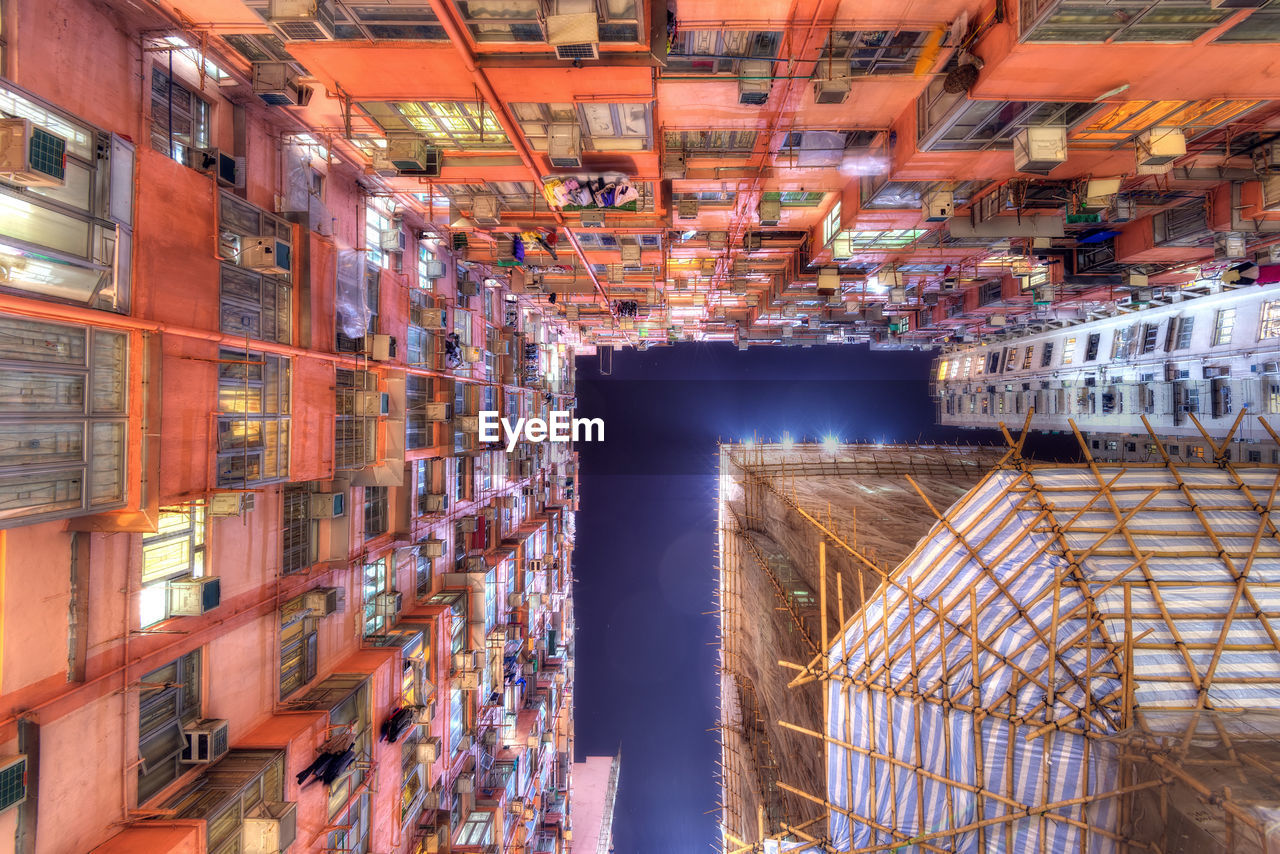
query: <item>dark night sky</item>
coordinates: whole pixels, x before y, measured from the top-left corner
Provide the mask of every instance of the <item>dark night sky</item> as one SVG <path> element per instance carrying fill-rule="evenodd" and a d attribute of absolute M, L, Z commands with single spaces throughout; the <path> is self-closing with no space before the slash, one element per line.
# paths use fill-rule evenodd
<path fill-rule="evenodd" d="M 577 756 L 612 754 L 621 743 L 623 758 L 614 834 L 617 854 L 703 854 L 718 840 L 715 771 L 716 675 L 714 603 L 715 563 L 715 447 L 718 438 L 780 438 L 785 429 L 798 440 L 833 432 L 843 440 L 994 442 L 999 434 L 936 427 L 927 379 L 933 353 L 909 351 L 872 351 L 864 346 L 805 348 L 760 347 L 741 352 L 729 344 L 684 344 L 645 351 L 615 352 L 611 376 L 601 376 L 597 356 L 578 359 L 578 416 L 605 419 L 606 442 L 580 445 L 580 493 L 575 560 Z"/>

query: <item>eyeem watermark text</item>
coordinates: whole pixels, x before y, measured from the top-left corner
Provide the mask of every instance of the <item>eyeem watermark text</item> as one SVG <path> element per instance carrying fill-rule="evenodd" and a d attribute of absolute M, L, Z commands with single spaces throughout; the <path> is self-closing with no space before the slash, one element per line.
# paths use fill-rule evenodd
<path fill-rule="evenodd" d="M 483 442 L 495 442 L 500 440 L 500 427 L 505 440 L 507 452 L 511 452 L 520 440 L 538 443 L 545 441 L 560 443 L 583 441 L 604 441 L 604 423 L 602 418 L 587 419 L 573 417 L 569 411 L 551 411 L 549 419 L 536 418 L 516 418 L 514 424 L 507 417 L 500 417 L 499 411 L 483 410 L 479 412 L 479 439 Z"/>

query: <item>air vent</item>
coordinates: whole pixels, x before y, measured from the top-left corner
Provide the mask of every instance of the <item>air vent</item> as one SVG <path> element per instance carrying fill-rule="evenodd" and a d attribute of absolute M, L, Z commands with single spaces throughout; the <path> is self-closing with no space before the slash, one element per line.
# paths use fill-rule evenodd
<path fill-rule="evenodd" d="M 573 61 L 598 58 L 599 32 L 597 14 L 593 11 L 587 13 L 548 16 L 546 20 L 547 28 L 547 42 L 555 48 L 558 59 Z"/>

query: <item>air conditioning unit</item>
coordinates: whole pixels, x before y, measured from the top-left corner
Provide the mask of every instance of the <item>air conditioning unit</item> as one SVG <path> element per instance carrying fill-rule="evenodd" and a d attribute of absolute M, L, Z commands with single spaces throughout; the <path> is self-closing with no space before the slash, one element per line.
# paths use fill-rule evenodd
<path fill-rule="evenodd" d="M 444 540 L 433 537 L 429 537 L 420 544 L 420 550 L 425 557 L 432 558 L 444 557 Z"/>
<path fill-rule="evenodd" d="M 268 22 L 283 41 L 318 41 L 333 40 L 335 36 L 334 16 L 327 0 L 270 0 L 266 16 Z"/>
<path fill-rule="evenodd" d="M 416 746 L 417 762 L 424 765 L 429 765 L 437 761 L 440 757 L 440 739 L 437 737 L 429 737 L 419 740 Z"/>
<path fill-rule="evenodd" d="M 222 153 L 218 148 L 193 148 L 188 150 L 187 157 L 189 167 L 215 178 L 219 185 L 227 187 L 244 187 L 244 173 L 243 158 L 238 158 Z"/>
<path fill-rule="evenodd" d="M 466 433 L 479 433 L 479 420 L 478 416 L 456 416 L 453 420 L 455 431 Z"/>
<path fill-rule="evenodd" d="M 575 121 L 552 123 L 548 129 L 548 153 L 551 166 L 558 168 L 577 168 L 582 165 L 581 154 L 581 129 L 579 124 Z"/>
<path fill-rule="evenodd" d="M 447 495 L 432 493 L 419 496 L 418 501 L 418 510 L 420 514 L 443 512 L 446 508 L 447 504 Z"/>
<path fill-rule="evenodd" d="M 717 252 L 722 251 L 726 248 L 728 237 L 727 232 L 721 231 L 708 232 L 707 241 L 707 245 L 709 250 Z"/>
<path fill-rule="evenodd" d="M 391 230 L 380 232 L 379 241 L 379 248 L 384 251 L 393 252 L 401 252 L 405 251 L 406 245 L 406 238 L 403 229 L 393 227 Z"/>
<path fill-rule="evenodd" d="M 382 362 L 388 361 L 396 355 L 396 340 L 393 336 L 382 334 L 368 334 L 364 337 L 362 350 L 371 360 Z"/>
<path fill-rule="evenodd" d="M 292 802 L 260 802 L 242 821 L 240 854 L 279 854 L 288 850 L 293 844 L 296 838 L 296 804 Z"/>
<path fill-rule="evenodd" d="M 453 677 L 454 684 L 461 690 L 477 690 L 480 685 L 480 673 L 477 671 L 464 671 L 457 674 Z"/>
<path fill-rule="evenodd" d="M 413 323 L 423 329 L 430 330 L 439 330 L 444 328 L 445 320 L 445 314 L 444 309 L 434 308 L 423 308 L 417 310 L 411 319 Z"/>
<path fill-rule="evenodd" d="M 424 418 L 429 421 L 447 421 L 449 418 L 449 404 L 442 402 L 431 402 L 423 405 Z"/>
<path fill-rule="evenodd" d="M 940 190 L 933 190 L 922 195 L 922 216 L 925 222 L 944 222 L 950 219 L 954 214 L 954 197 L 952 191 Z"/>
<path fill-rule="evenodd" d="M 27 757 L 23 755 L 0 757 L 0 813 L 25 801 L 27 796 Z"/>
<path fill-rule="evenodd" d="M 444 277 L 447 271 L 444 262 L 436 259 L 432 259 L 420 262 L 422 265 L 420 272 L 420 276 L 430 279 L 439 279 Z"/>
<path fill-rule="evenodd" d="M 213 517 L 231 517 L 240 516 L 254 508 L 254 493 L 227 492 L 220 492 L 212 494 L 207 504 L 209 515 Z"/>
<path fill-rule="evenodd" d="M 1067 159 L 1067 129 L 1063 126 L 1034 126 L 1021 129 L 1013 138 L 1014 167 L 1018 172 L 1046 175 Z"/>
<path fill-rule="evenodd" d="M 555 47 L 557 58 L 563 60 L 598 59 L 599 36 L 598 19 L 595 11 L 575 14 L 550 15 L 546 19 L 547 43 Z"/>
<path fill-rule="evenodd" d="M 780 222 L 781 203 L 780 199 L 762 199 L 759 204 L 758 210 L 761 227 L 772 227 L 777 226 Z"/>
<path fill-rule="evenodd" d="M 229 750 L 229 721 L 218 719 L 205 719 L 183 728 L 185 743 L 180 755 L 180 762 L 184 764 L 210 764 L 222 758 Z"/>
<path fill-rule="evenodd" d="M 694 219 L 698 216 L 699 204 L 697 199 L 682 199 L 677 202 L 677 218 L 682 219 Z"/>
<path fill-rule="evenodd" d="M 632 265 L 639 264 L 641 260 L 641 248 L 638 243 L 629 241 L 620 244 L 621 255 L 621 259 L 624 265 Z"/>
<path fill-rule="evenodd" d="M 841 104 L 847 100 L 851 91 L 851 81 L 847 73 L 849 68 L 848 63 L 831 64 L 825 61 L 819 61 L 816 68 L 813 87 L 815 104 Z"/>
<path fill-rule="evenodd" d="M 498 197 L 493 194 L 483 193 L 474 195 L 472 199 L 472 218 L 476 225 L 487 227 L 494 227 L 501 224 Z"/>
<path fill-rule="evenodd" d="M 738 86 L 739 104 L 761 106 L 767 102 L 772 85 L 773 62 L 769 60 L 750 59 L 740 61 Z"/>
<path fill-rule="evenodd" d="M 401 592 L 392 590 L 376 594 L 374 602 L 374 610 L 376 615 L 393 621 L 398 615 L 401 609 L 403 600 Z"/>
<path fill-rule="evenodd" d="M 586 228 L 602 228 L 605 224 L 605 215 L 603 211 L 599 210 L 583 210 L 580 214 L 580 226 Z"/>
<path fill-rule="evenodd" d="M 203 576 L 201 577 L 187 577 L 169 581 L 167 589 L 170 616 L 199 616 L 216 608 L 220 603 L 220 579 L 216 576 Z"/>
<path fill-rule="evenodd" d="M 431 177 L 439 177 L 441 169 L 441 153 L 439 148 L 431 145 L 423 138 L 412 135 L 397 134 L 388 136 L 386 155 L 389 162 L 399 173 L 408 173 L 425 175 Z"/>
<path fill-rule="evenodd" d="M 948 277 L 943 279 L 940 285 L 940 290 L 946 292 L 951 292 L 959 290 L 959 283 L 957 279 L 953 277 Z"/>
<path fill-rule="evenodd" d="M 458 520 L 460 530 L 466 533 L 473 533 L 477 531 L 478 525 L 478 517 L 474 515 L 467 515 Z"/>
<path fill-rule="evenodd" d="M 278 275 L 289 275 L 291 267 L 291 246 L 271 236 L 242 238 L 239 260 L 240 266 L 263 273 Z"/>
<path fill-rule="evenodd" d="M 303 596 L 303 606 L 311 611 L 312 615 L 318 617 L 328 616 L 342 611 L 345 598 L 345 589 L 337 587 L 320 587 L 307 592 Z"/>
<path fill-rule="evenodd" d="M 451 660 L 451 669 L 453 673 L 457 673 L 477 671 L 481 668 L 482 661 L 480 652 L 475 650 L 466 650 L 461 652 L 453 653 Z"/>
<path fill-rule="evenodd" d="M 23 118 L 0 118 L 0 180 L 23 187 L 62 186 L 65 182 L 65 162 L 66 142 L 64 138 L 51 133 Z"/>
<path fill-rule="evenodd" d="M 345 502 L 346 496 L 344 492 L 337 493 L 314 493 L 309 496 L 309 518 L 314 520 L 339 518 L 345 514 Z"/>
<path fill-rule="evenodd" d="M 299 77 L 289 62 L 268 61 L 252 63 L 252 91 L 265 103 L 272 106 L 305 106 L 311 100 L 312 88 L 301 83 Z"/>
<path fill-rule="evenodd" d="M 463 346 L 463 353 L 464 361 L 471 363 L 477 363 L 483 361 L 484 353 L 480 347 L 476 346 Z"/>
<path fill-rule="evenodd" d="M 510 592 L 507 596 L 507 604 L 509 608 L 520 608 L 524 603 L 524 594 L 520 592 Z"/>
<path fill-rule="evenodd" d="M 817 293 L 825 295 L 830 295 L 840 292 L 840 282 L 839 269 L 836 267 L 824 267 L 819 270 L 817 278 Z"/>
<path fill-rule="evenodd" d="M 667 179 L 683 179 L 686 175 L 686 156 L 684 151 L 679 149 L 665 151 L 663 155 L 662 168 L 662 178 Z"/>
<path fill-rule="evenodd" d="M 1166 166 L 1187 153 L 1185 136 L 1181 129 L 1174 127 L 1155 127 L 1139 135 L 1136 141 L 1138 166 L 1150 168 Z"/>
<path fill-rule="evenodd" d="M 382 392 L 366 390 L 364 391 L 354 391 L 353 396 L 353 415 L 365 417 L 384 417 L 389 415 L 389 394 Z"/>
<path fill-rule="evenodd" d="M 903 287 L 891 287 L 888 296 L 888 302 L 892 304 L 901 304 L 907 302 L 906 289 Z"/>
<path fill-rule="evenodd" d="M 1260 176 L 1261 206 L 1263 210 L 1270 212 L 1280 212 L 1280 173 L 1268 173 Z"/>
<path fill-rule="evenodd" d="M 987 325 L 996 328 L 1001 328 L 1007 326 L 1007 319 L 1006 315 L 1000 314 L 993 314 L 987 318 Z"/>

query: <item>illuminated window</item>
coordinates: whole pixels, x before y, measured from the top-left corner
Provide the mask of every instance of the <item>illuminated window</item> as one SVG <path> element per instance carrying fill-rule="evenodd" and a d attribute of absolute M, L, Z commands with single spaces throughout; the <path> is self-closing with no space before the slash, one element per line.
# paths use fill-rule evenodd
<path fill-rule="evenodd" d="M 826 196 L 826 192 L 781 191 L 762 192 L 762 200 L 778 200 L 783 207 L 814 207 L 820 205 Z"/>
<path fill-rule="evenodd" d="M 386 625 L 386 617 L 380 613 L 377 604 L 378 595 L 387 591 L 388 580 L 386 558 L 379 558 L 365 564 L 363 568 L 361 591 L 363 622 L 363 631 L 365 635 L 379 634 Z"/>
<path fill-rule="evenodd" d="M 557 104 L 517 103 L 511 105 L 523 133 L 535 150 L 546 151 L 550 124 L 579 124 L 583 148 L 587 150 L 643 150 L 652 148 L 650 103 L 619 103 L 585 102 L 580 104 L 561 103 Z"/>
<path fill-rule="evenodd" d="M 449 742 L 452 749 L 457 749 L 464 734 L 465 724 L 465 710 L 464 701 L 466 696 L 462 688 L 454 686 L 450 690 L 449 715 Z M 458 623 L 461 618 L 455 617 L 453 622 Z M 455 649 L 454 652 L 460 652 L 460 649 Z"/>
<path fill-rule="evenodd" d="M 1182 42 L 1193 41 L 1225 20 L 1235 10 L 1209 8 L 1208 4 L 1143 3 L 1126 5 L 1121 14 L 1115 4 L 1101 0 L 1082 2 L 1075 0 L 1020 0 L 1019 22 L 1023 41 L 1092 43 L 1111 42 Z"/>
<path fill-rule="evenodd" d="M 1050 102 L 1020 102 L 979 100 L 971 99 L 966 92 L 950 93 L 943 86 L 943 77 L 939 76 L 932 81 L 917 101 L 917 135 L 920 151 L 971 151 L 1012 148 L 1013 138 L 1018 131 L 1029 126 L 1061 125 L 1071 127 L 1098 108 L 1092 103 Z"/>
<path fill-rule="evenodd" d="M 280 672 L 279 690 L 282 701 L 316 677 L 318 665 L 318 644 L 317 619 L 304 605 L 304 597 L 298 597 L 282 605 L 280 613 Z"/>
<path fill-rule="evenodd" d="M 143 561 L 141 577 L 140 624 L 144 628 L 168 618 L 168 581 L 186 577 L 200 577 L 205 574 L 206 560 L 205 556 L 206 512 L 203 502 L 184 505 L 159 509 L 156 533 L 143 536 Z"/>
<path fill-rule="evenodd" d="M 1013 347 L 1009 349 L 1005 370 L 1007 371 L 1017 369 L 1017 364 L 1019 351 L 1019 347 Z"/>
<path fill-rule="evenodd" d="M 202 666 L 201 651 L 197 649 L 141 677 L 142 688 L 139 693 L 139 729 L 138 804 L 143 805 L 192 766 L 180 763 L 181 754 L 187 742 L 182 728 L 202 718 L 201 670 Z"/>
<path fill-rule="evenodd" d="M 1033 359 L 1034 345 L 1029 345 L 1026 349 L 1024 355 L 1022 367 L 1022 370 L 1027 370 L 1031 368 Z"/>
<path fill-rule="evenodd" d="M 370 850 L 370 841 L 369 837 L 370 821 L 369 796 L 367 792 L 360 795 L 352 801 L 342 816 L 333 822 L 340 828 L 329 833 L 327 851 L 349 854 L 367 854 Z"/>
<path fill-rule="evenodd" d="M 1236 308 L 1226 308 L 1217 310 L 1215 318 L 1215 324 L 1212 342 L 1212 346 L 1230 345 L 1233 332 Z"/>
<path fill-rule="evenodd" d="M 219 353 L 218 376 L 218 413 L 217 480 L 220 487 L 240 487 L 286 479 L 289 471 L 290 385 L 290 364 L 288 358 L 248 351 L 223 349 Z"/>
<path fill-rule="evenodd" d="M 483 101 L 429 102 L 383 102 L 365 101 L 358 105 L 387 133 L 417 133 L 441 148 L 455 150 L 508 149 L 512 147 L 496 116 Z"/>
<path fill-rule="evenodd" d="M 389 253 L 381 249 L 383 234 L 389 234 L 393 228 L 393 221 L 378 208 L 373 205 L 366 205 L 365 238 L 366 258 L 369 264 L 385 269 L 389 263 Z"/>
<path fill-rule="evenodd" d="M 680 30 L 667 53 L 666 74 L 705 74 L 738 72 L 740 59 L 774 59 L 778 57 L 782 34 L 776 31 L 750 31 L 744 30 L 722 31 L 710 29 Z"/>
<path fill-rule="evenodd" d="M 1264 302 L 1261 309 L 1261 321 L 1259 337 L 1261 339 L 1280 337 L 1280 299 Z"/>
<path fill-rule="evenodd" d="M 209 104 L 184 85 L 174 80 L 158 65 L 153 65 L 151 93 L 151 146 L 157 151 L 184 165 L 188 164 L 189 150 L 209 147 Z"/>
<path fill-rule="evenodd" d="M 424 244 L 419 242 L 417 254 L 417 282 L 420 289 L 429 291 L 434 289 L 435 279 L 427 275 L 436 260 L 433 252 Z"/>
<path fill-rule="evenodd" d="M 1066 339 L 1062 354 L 1062 363 L 1064 366 L 1072 364 L 1075 353 L 1077 339 L 1073 336 Z"/>
<path fill-rule="evenodd" d="M 126 334 L 0 316 L 0 491 L 0 524 L 46 516 L 69 516 L 122 506 L 125 496 L 127 385 L 127 338 Z"/>

